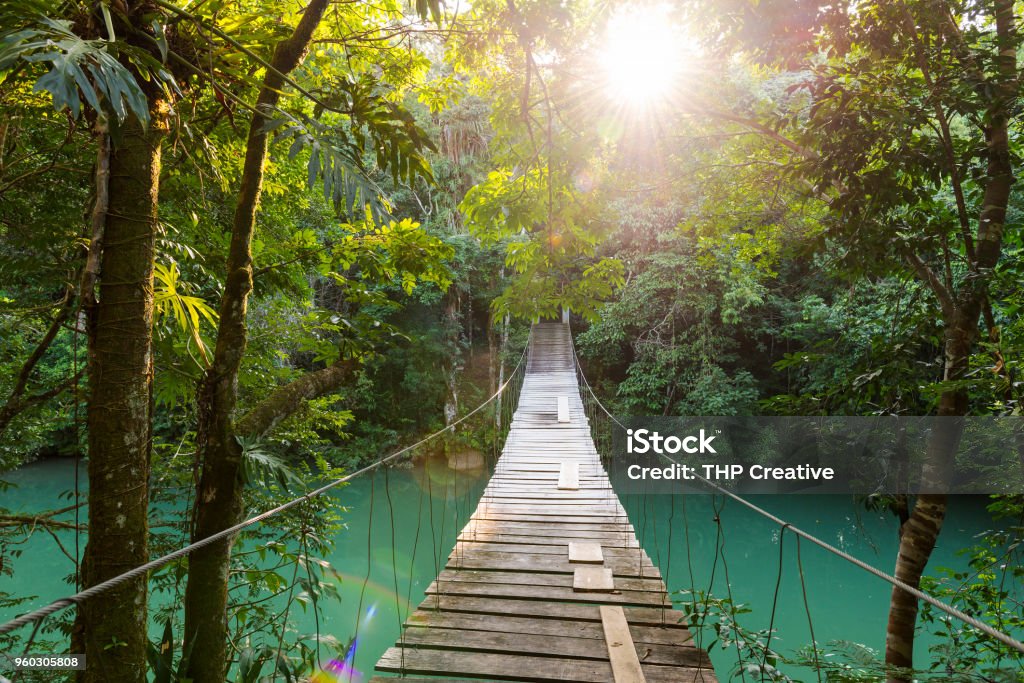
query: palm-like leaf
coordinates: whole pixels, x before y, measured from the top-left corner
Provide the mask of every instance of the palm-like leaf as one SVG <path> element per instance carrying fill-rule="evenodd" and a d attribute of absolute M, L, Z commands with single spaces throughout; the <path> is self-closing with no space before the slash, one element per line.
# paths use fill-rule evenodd
<path fill-rule="evenodd" d="M 0 72 L 11 70 L 20 62 L 49 64 L 49 71 L 36 81 L 34 90 L 50 92 L 56 110 L 67 109 L 73 117 L 79 116 L 84 102 L 97 112 L 105 112 L 121 123 L 131 113 L 143 122 L 149 118 L 147 99 L 135 76 L 117 58 L 122 55 L 149 71 L 146 76 L 174 87 L 174 80 L 158 61 L 146 52 L 112 40 L 86 40 L 74 33 L 70 21 L 41 17 L 17 30 L 10 30 L 0 34 Z"/>
<path fill-rule="evenodd" d="M 206 346 L 200 335 L 200 327 L 203 319 L 215 327 L 218 314 L 201 298 L 181 293 L 180 274 L 176 262 L 166 266 L 156 262 L 154 272 L 154 307 L 157 317 L 173 317 L 183 332 L 191 336 L 204 362 L 208 367 L 209 361 Z"/>
<path fill-rule="evenodd" d="M 283 490 L 288 490 L 292 487 L 301 488 L 303 482 L 287 464 L 277 456 L 266 449 L 266 445 L 257 439 L 237 438 L 242 448 L 242 473 L 243 481 L 247 484 L 258 482 L 265 484 L 272 480 L 277 482 Z"/>

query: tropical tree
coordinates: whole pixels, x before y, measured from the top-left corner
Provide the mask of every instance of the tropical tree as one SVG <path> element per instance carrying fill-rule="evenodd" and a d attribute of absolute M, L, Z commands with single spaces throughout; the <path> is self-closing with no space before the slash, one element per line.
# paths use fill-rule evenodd
<path fill-rule="evenodd" d="M 1019 109 L 1021 94 L 1016 55 L 1021 41 L 1012 0 L 986 2 L 801 3 L 715 4 L 711 25 L 722 30 L 713 49 L 744 51 L 751 60 L 798 72 L 785 97 L 749 102 L 723 115 L 720 107 L 691 107 L 693 114 L 714 116 L 776 141 L 794 157 L 799 175 L 811 181 L 813 193 L 829 202 L 828 235 L 846 248 L 849 262 L 860 260 L 861 270 L 905 269 L 929 289 L 943 327 L 943 368 L 934 410 L 941 417 L 957 417 L 978 409 L 970 400 L 969 362 L 980 341 L 979 320 L 983 320 L 990 341 L 999 337 L 992 292 L 994 274 L 1000 265 L 1017 143 L 1011 124 Z M 958 420 L 946 420 L 933 433 L 923 474 L 924 485 L 901 529 L 895 576 L 917 587 L 945 517 L 950 470 L 962 427 Z M 886 650 L 892 680 L 905 680 L 912 665 L 917 599 L 896 587 L 892 596 Z"/>
<path fill-rule="evenodd" d="M 86 6 L 68 5 L 59 19 L 44 15 L 51 8 L 42 3 L 14 16 L 5 11 L 4 25 L 13 28 L 5 33 L 0 68 L 35 81 L 35 88 L 50 92 L 56 109 L 92 120 L 96 132 L 95 195 L 88 238 L 89 252 L 81 272 L 78 296 L 88 332 L 90 398 L 88 405 L 91 532 L 82 567 L 82 585 L 92 586 L 148 560 L 148 487 L 152 416 L 152 358 L 153 270 L 162 148 L 178 86 L 160 58 L 167 34 L 156 7 L 148 2 L 126 2 L 114 12 L 105 4 L 95 15 Z M 79 611 L 78 634 L 84 652 L 98 664 L 83 675 L 85 680 L 136 681 L 145 678 L 146 620 L 145 578 L 136 578 L 112 589 L 109 604 L 121 605 L 114 616 L 104 616 L 99 603 L 84 604 Z"/>

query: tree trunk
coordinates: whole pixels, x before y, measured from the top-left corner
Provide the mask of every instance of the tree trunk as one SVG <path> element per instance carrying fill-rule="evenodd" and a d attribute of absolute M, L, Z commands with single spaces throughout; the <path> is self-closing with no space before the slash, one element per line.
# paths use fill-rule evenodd
<path fill-rule="evenodd" d="M 152 358 L 153 272 L 162 141 L 167 133 L 169 106 L 162 98 L 151 98 L 149 126 L 133 117 L 124 124 L 120 141 L 110 154 L 109 209 L 105 226 L 106 241 L 101 257 L 100 299 L 89 312 L 89 387 L 88 422 L 89 536 L 81 569 L 85 589 L 148 561 L 148 481 L 150 468 L 153 364 Z M 147 583 L 144 577 L 121 584 L 96 600 L 87 600 L 79 607 L 76 636 L 83 645 L 90 666 L 78 678 L 85 683 L 146 682 L 147 620 Z"/>
<path fill-rule="evenodd" d="M 232 416 L 237 402 L 237 377 L 247 341 L 246 316 L 247 300 L 252 288 L 252 265 L 251 244 L 263 182 L 268 145 L 267 126 L 285 83 L 281 75 L 293 71 L 301 62 L 328 4 L 327 0 L 311 0 L 291 36 L 277 45 L 271 63 L 276 71 L 266 71 L 249 131 L 240 187 L 233 222 L 214 359 L 201 382 L 198 393 L 197 457 L 202 465 L 194 513 L 193 540 L 199 540 L 239 522 L 243 510 L 241 468 L 242 450 L 237 438 Z M 223 683 L 231 656 L 227 648 L 227 590 L 232 538 L 207 547 L 191 556 L 185 599 L 185 628 L 186 648 L 192 647 L 187 674 L 197 683 Z"/>
<path fill-rule="evenodd" d="M 1013 178 L 1010 152 L 1008 122 L 1017 94 L 1015 21 L 1012 0 L 995 0 L 994 9 L 998 53 L 997 68 L 986 118 L 987 170 L 977 232 L 975 259 L 968 276 L 955 294 L 948 293 L 944 314 L 945 330 L 945 381 L 965 378 L 979 329 L 978 322 L 983 303 L 987 300 L 990 279 L 1001 253 L 1004 226 Z M 964 389 L 942 393 L 938 411 L 939 420 L 930 437 L 922 482 L 929 492 L 918 497 L 908 522 L 903 526 L 895 575 L 913 587 L 919 587 L 921 577 L 934 546 L 945 516 L 948 479 L 963 426 L 961 421 L 947 419 L 967 414 L 969 397 Z M 898 667 L 912 668 L 915 624 L 918 606 L 916 598 L 895 587 L 892 593 L 886 643 L 886 664 Z M 886 677 L 890 683 L 908 683 L 912 676 L 894 672 Z"/>
<path fill-rule="evenodd" d="M 452 348 L 443 365 L 447 391 L 443 411 L 446 425 L 453 424 L 458 414 L 459 401 L 458 390 L 458 376 L 460 355 L 458 351 L 458 347 L 461 334 L 461 297 L 456 287 L 452 287 L 447 294 L 443 319 L 445 324 L 446 341 Z"/>

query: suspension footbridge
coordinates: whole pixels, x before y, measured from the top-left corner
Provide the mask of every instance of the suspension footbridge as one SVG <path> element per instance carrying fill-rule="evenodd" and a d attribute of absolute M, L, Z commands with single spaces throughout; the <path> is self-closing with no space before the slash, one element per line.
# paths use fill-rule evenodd
<path fill-rule="evenodd" d="M 462 530 L 444 568 L 427 590 L 426 598 L 407 620 L 399 641 L 384 653 L 377 665 L 378 672 L 509 681 L 596 683 L 716 681 L 707 653 L 694 645 L 680 613 L 674 609 L 658 570 L 642 548 L 599 459 L 579 391 L 568 325 L 544 322 L 534 327 L 522 390 L 504 448 L 474 514 Z"/>
<path fill-rule="evenodd" d="M 533 326 L 526 357 L 488 399 L 449 426 L 338 479 L 111 578 L 0 624 L 0 636 L 31 626 L 23 651 L 28 656 L 45 619 L 100 596 L 123 582 L 142 577 L 251 528 L 415 451 L 491 407 L 497 424 L 509 432 L 478 505 L 418 606 L 405 620 L 397 642 L 378 660 L 372 683 L 383 683 L 396 673 L 409 683 L 443 683 L 466 679 L 515 683 L 573 683 L 714 682 L 718 680 L 706 651 L 693 642 L 684 613 L 674 609 L 659 570 L 644 551 L 604 469 L 600 454 L 609 452 L 605 434 L 594 426 L 604 418 L 619 423 L 597 399 L 576 361 L 568 324 L 542 323 Z M 796 535 L 798 564 L 801 538 L 1013 649 L 1024 653 L 1022 641 L 884 572 L 712 482 L 698 477 L 712 491 L 779 525 L 780 554 L 783 534 Z M 506 418 L 518 381 L 523 381 L 511 423 Z M 818 647 L 811 625 L 811 641 L 816 663 Z M 766 666 L 766 652 L 754 666 Z M 804 588 L 804 608 L 811 619 Z"/>

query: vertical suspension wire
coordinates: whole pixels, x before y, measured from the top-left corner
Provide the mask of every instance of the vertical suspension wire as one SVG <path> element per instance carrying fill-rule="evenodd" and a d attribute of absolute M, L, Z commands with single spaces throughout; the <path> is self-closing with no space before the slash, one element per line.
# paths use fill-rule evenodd
<path fill-rule="evenodd" d="M 810 634 L 812 642 L 812 651 L 818 683 L 822 682 L 821 673 L 821 667 L 818 654 L 817 642 L 814 631 L 813 620 L 811 615 L 805 581 L 801 555 L 801 537 L 796 534 L 796 551 L 798 572 L 800 580 L 802 596 Z"/>
<path fill-rule="evenodd" d="M 460 466 L 457 455 L 454 460 L 453 492 L 454 513 L 453 516 L 453 529 L 455 537 L 455 541 L 453 549 L 453 554 L 456 565 L 461 568 L 464 548 L 463 544 L 459 541 L 461 514 L 461 501 L 459 491 L 459 482 Z M 454 436 L 455 433 L 453 428 L 452 433 L 452 440 L 455 441 Z"/>
<path fill-rule="evenodd" d="M 428 495 L 428 505 L 429 521 L 431 533 L 431 549 L 433 557 L 434 569 L 434 574 L 437 578 L 440 574 L 438 542 L 435 526 L 434 513 L 434 502 L 432 480 L 428 469 L 425 466 L 425 478 Z M 440 584 L 438 584 L 435 596 L 435 608 L 439 609 L 440 599 Z M 429 452 L 425 458 L 425 462 L 429 460 Z"/>
<path fill-rule="evenodd" d="M 765 681 L 765 671 L 770 650 L 770 645 L 772 638 L 777 605 L 783 576 L 784 562 L 784 542 L 787 525 L 780 527 L 779 546 L 778 569 L 773 598 L 769 624 L 761 665 L 761 681 Z"/>
<path fill-rule="evenodd" d="M 654 511 L 651 517 L 652 523 L 652 534 L 654 539 L 655 559 L 656 562 L 659 567 L 661 566 L 661 545 L 659 541 L 658 523 L 660 516 L 658 501 L 659 500 L 656 496 L 651 502 L 652 503 L 651 508 Z"/>
<path fill-rule="evenodd" d="M 726 542 L 723 525 L 721 519 L 721 513 L 724 509 L 726 504 L 726 499 L 723 497 L 722 505 L 716 514 L 716 523 L 721 532 L 719 536 L 721 542 L 718 547 L 718 552 L 721 556 L 727 594 L 732 615 L 731 614 L 732 628 L 734 634 L 738 632 L 739 626 L 736 620 L 736 615 L 735 604 L 731 588 L 731 580 L 729 574 L 728 565 L 725 553 Z M 741 680 L 746 683 L 746 677 L 743 656 L 738 637 L 734 637 L 734 641 L 736 648 L 738 666 Z"/>
<path fill-rule="evenodd" d="M 440 574 L 441 567 L 447 565 L 447 558 L 444 554 L 444 543 L 445 533 L 447 525 L 449 490 L 448 482 L 444 480 L 441 492 L 441 497 L 440 501 L 441 505 L 440 524 L 436 540 L 439 544 L 437 547 L 437 557 L 439 564 L 437 568 L 437 573 Z M 447 467 L 447 460 L 444 465 Z"/>
<path fill-rule="evenodd" d="M 405 672 L 405 648 L 403 622 L 401 611 L 396 550 L 396 529 L 389 474 L 390 466 L 383 467 L 385 483 L 385 493 L 388 510 L 390 530 L 391 548 L 391 562 L 393 578 L 393 588 L 397 625 L 402 641 L 400 660 L 400 670 L 403 676 Z"/>
<path fill-rule="evenodd" d="M 637 547 L 637 556 L 639 568 L 640 578 L 644 578 L 643 563 L 644 546 L 646 545 L 647 523 L 648 491 L 649 483 L 644 478 L 643 491 L 640 496 L 640 536 L 639 543 Z"/>
<path fill-rule="evenodd" d="M 319 645 L 321 637 L 321 631 L 319 615 L 319 611 L 315 608 L 313 612 L 315 631 L 315 641 L 317 645 L 315 652 L 317 666 L 318 670 L 322 670 L 322 666 L 320 654 L 320 649 Z M 313 584 L 313 580 L 311 568 L 311 564 L 308 559 L 308 554 L 304 562 L 306 570 L 307 581 L 311 587 Z M 306 542 L 306 535 L 304 531 L 303 536 L 303 541 Z"/>
<path fill-rule="evenodd" d="M 420 537 L 423 519 L 424 487 L 420 485 L 416 519 L 417 520 L 409 566 L 407 587 L 405 604 L 407 609 L 405 619 L 410 618 L 409 609 L 411 608 L 413 579 L 415 571 L 415 564 Z M 400 626 L 401 645 L 403 652 L 401 675 L 405 676 L 404 657 L 404 652 L 406 645 L 406 629 Z M 429 479 L 429 474 L 425 473 L 425 477 Z"/>
<path fill-rule="evenodd" d="M 300 515 L 300 545 L 296 552 L 291 580 L 289 584 L 288 595 L 281 618 L 280 631 L 278 638 L 278 644 L 273 665 L 274 671 L 272 683 L 276 682 L 280 671 L 278 664 L 281 660 L 282 652 L 284 645 L 288 622 L 288 617 L 293 599 L 295 587 L 297 583 L 300 563 L 307 552 L 307 527 L 305 514 Z M 317 653 L 316 660 L 319 668 L 319 638 L 316 642 Z M 307 509 L 303 506 L 300 511 L 304 513 Z M 318 610 L 314 601 L 314 613 Z M 310 581 L 310 591 L 313 585 Z"/>
<path fill-rule="evenodd" d="M 684 526 L 684 538 L 686 550 L 686 555 L 689 578 L 691 610 L 691 615 L 696 616 L 697 600 L 696 585 L 693 570 L 689 523 L 686 497 L 682 496 L 682 511 Z M 687 625 L 691 640 L 695 642 L 698 648 L 701 648 L 702 636 L 702 623 L 698 625 L 696 619 L 690 619 L 692 623 Z M 698 665 L 697 673 L 700 677 L 703 664 L 703 659 L 698 657 Z M 693 633 L 690 629 L 691 625 L 697 628 L 697 632 Z"/>
<path fill-rule="evenodd" d="M 704 600 L 700 612 L 696 635 L 697 647 L 702 649 L 703 637 L 703 630 L 707 619 L 711 596 L 714 586 L 719 560 L 719 547 L 722 541 L 721 536 L 722 530 L 719 521 L 719 508 L 713 495 L 712 500 L 712 507 L 716 529 L 715 550 L 707 587 L 704 593 Z M 693 593 L 694 610 L 698 609 L 696 592 Z M 692 586 L 694 581 L 691 561 L 690 567 L 691 581 Z M 689 535 L 689 527 L 687 521 L 687 538 Z M 698 669 L 702 668 L 702 659 Z"/>
<path fill-rule="evenodd" d="M 370 472 L 370 480 L 371 486 L 370 490 L 369 511 L 367 530 L 367 542 L 366 546 L 367 556 L 366 573 L 361 586 L 359 599 L 356 612 L 356 620 L 353 638 L 346 656 L 351 658 L 347 671 L 349 683 L 352 683 L 355 667 L 356 655 L 359 643 L 360 623 L 362 619 L 362 607 L 364 603 L 365 594 L 372 568 L 372 548 L 376 471 Z"/>
<path fill-rule="evenodd" d="M 665 594 L 667 603 L 664 607 L 662 615 L 662 627 L 666 626 L 666 611 L 671 608 L 671 601 L 668 591 L 667 578 L 671 577 L 672 557 L 672 545 L 674 540 L 673 523 L 675 515 L 675 499 L 676 495 L 674 493 L 669 496 L 670 508 L 670 513 L 668 518 L 667 541 L 667 559 L 665 575 L 666 589 Z"/>

